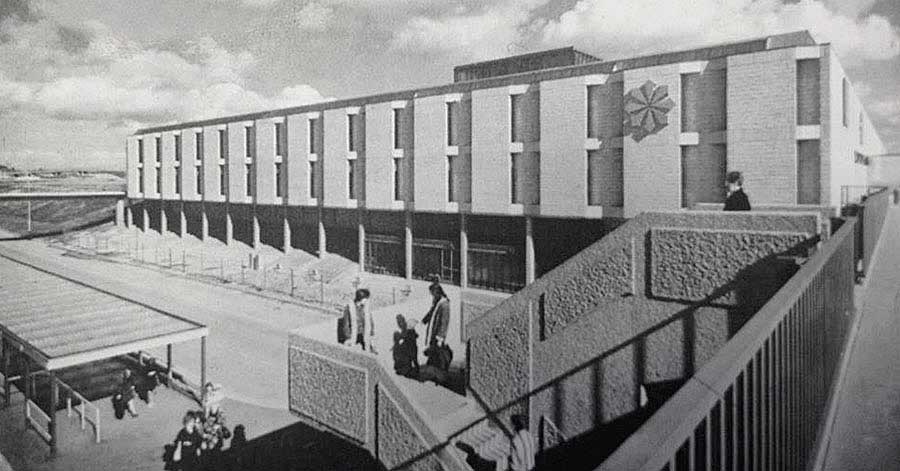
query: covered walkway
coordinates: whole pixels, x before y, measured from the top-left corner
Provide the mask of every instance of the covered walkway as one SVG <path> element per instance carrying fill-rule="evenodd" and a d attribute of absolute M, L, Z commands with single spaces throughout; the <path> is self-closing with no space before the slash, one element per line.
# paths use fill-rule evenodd
<path fill-rule="evenodd" d="M 6 405 L 10 405 L 12 380 L 11 361 L 18 362 L 27 424 L 48 442 L 52 453 L 57 449 L 57 413 L 60 387 L 67 387 L 56 378 L 58 370 L 163 346 L 169 347 L 168 370 L 171 371 L 171 344 L 198 339 L 204 352 L 208 328 L 198 323 L 177 317 L 0 255 L 0 302 L 3 306 L 0 316 L 0 338 L 2 345 L 3 394 Z M 49 376 L 50 406 L 45 411 L 34 401 L 33 378 L 38 370 Z M 205 353 L 201 357 L 201 385 L 205 380 Z"/>
<path fill-rule="evenodd" d="M 878 247 L 872 259 L 873 263 L 865 285 L 857 295 L 857 307 L 859 311 L 858 332 L 848 358 L 843 380 L 838 391 L 834 423 L 831 427 L 821 469 L 831 471 L 900 470 L 900 208 L 892 206 L 888 211 Z"/>

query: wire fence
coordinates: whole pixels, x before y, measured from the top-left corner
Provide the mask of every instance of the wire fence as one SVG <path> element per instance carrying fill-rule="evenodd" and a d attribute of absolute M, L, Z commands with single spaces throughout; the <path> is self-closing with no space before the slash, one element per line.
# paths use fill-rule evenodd
<path fill-rule="evenodd" d="M 350 300 L 352 290 L 363 284 L 359 277 L 347 281 L 346 272 L 357 264 L 352 262 L 335 260 L 330 263 L 300 262 L 281 256 L 280 260 L 263 263 L 266 257 L 250 251 L 239 253 L 233 248 L 190 246 L 168 244 L 143 237 L 137 232 L 111 231 L 103 233 L 78 233 L 64 234 L 49 241 L 51 245 L 78 256 L 102 259 L 108 261 L 148 267 L 213 283 L 229 285 L 261 294 L 285 298 L 331 312 L 338 311 Z M 380 291 L 374 296 L 373 302 L 380 306 L 389 306 L 403 302 L 411 296 L 409 285 Z"/>

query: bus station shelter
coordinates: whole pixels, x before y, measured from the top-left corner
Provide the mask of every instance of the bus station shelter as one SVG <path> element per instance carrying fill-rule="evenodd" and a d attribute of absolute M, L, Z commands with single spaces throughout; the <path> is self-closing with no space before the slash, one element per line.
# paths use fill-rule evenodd
<path fill-rule="evenodd" d="M 11 389 L 10 362 L 14 353 L 19 359 L 25 404 L 26 426 L 35 429 L 49 445 L 53 455 L 57 450 L 57 411 L 60 383 L 55 372 L 61 369 L 166 346 L 168 372 L 172 371 L 172 344 L 200 339 L 201 345 L 201 387 L 206 381 L 206 339 L 209 329 L 201 324 L 179 317 L 0 255 L 0 336 L 2 340 L 2 386 L 6 406 L 10 404 Z M 30 390 L 28 380 L 36 371 L 50 375 L 50 409 L 44 413 L 32 399 L 35 392 Z M 46 429 L 31 416 L 36 409 L 48 416 Z"/>

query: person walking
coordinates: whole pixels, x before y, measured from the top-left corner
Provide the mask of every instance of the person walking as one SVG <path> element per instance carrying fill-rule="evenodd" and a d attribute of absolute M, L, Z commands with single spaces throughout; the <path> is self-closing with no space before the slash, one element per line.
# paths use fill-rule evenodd
<path fill-rule="evenodd" d="M 197 427 L 197 415 L 193 412 L 188 412 L 183 419 L 183 427 L 177 435 L 174 444 L 174 449 L 172 459 L 172 469 L 175 471 L 192 471 L 198 469 L 199 461 L 200 448 L 202 441 L 202 437 Z"/>
<path fill-rule="evenodd" d="M 727 197 L 724 206 L 724 211 L 750 211 L 751 207 L 748 196 L 744 192 L 742 187 L 743 183 L 743 178 L 741 173 L 737 171 L 732 171 L 727 173 L 726 178 Z"/>
<path fill-rule="evenodd" d="M 375 334 L 373 313 L 370 306 L 369 301 L 371 295 L 369 289 L 361 288 L 356 290 L 353 303 L 348 305 L 345 313 L 345 317 L 348 310 L 350 315 L 349 335 L 344 344 L 351 346 L 358 344 L 363 350 L 367 350 L 376 353 L 374 339 Z"/>
<path fill-rule="evenodd" d="M 131 370 L 126 368 L 123 373 L 123 378 L 119 393 L 121 396 L 121 402 L 131 417 L 138 417 L 135 406 L 136 386 L 137 379 L 133 374 Z"/>
<path fill-rule="evenodd" d="M 425 340 L 426 350 L 431 346 L 440 347 L 445 346 L 450 320 L 450 302 L 445 292 L 439 282 L 435 281 L 429 286 L 429 290 L 432 296 L 432 305 L 425 317 L 422 319 L 422 323 L 427 325 Z"/>

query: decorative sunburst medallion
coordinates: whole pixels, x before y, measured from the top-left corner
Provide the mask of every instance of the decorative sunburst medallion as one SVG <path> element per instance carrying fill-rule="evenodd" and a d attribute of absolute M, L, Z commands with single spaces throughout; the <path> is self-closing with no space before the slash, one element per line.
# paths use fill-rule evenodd
<path fill-rule="evenodd" d="M 658 85 L 649 80 L 642 85 L 629 91 L 624 98 L 624 109 L 626 116 L 624 123 L 625 133 L 630 134 L 637 143 L 650 134 L 654 134 L 668 125 L 667 114 L 676 104 L 668 96 L 668 87 L 664 85 Z"/>

